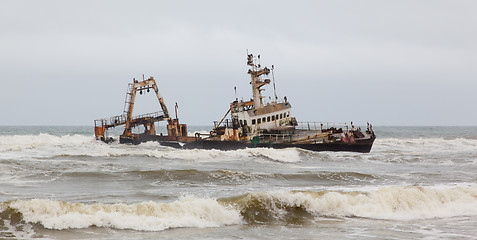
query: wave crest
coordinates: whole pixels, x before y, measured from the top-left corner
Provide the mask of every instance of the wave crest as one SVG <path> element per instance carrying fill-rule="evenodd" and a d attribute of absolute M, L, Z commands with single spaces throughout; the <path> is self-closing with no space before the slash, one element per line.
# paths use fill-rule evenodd
<path fill-rule="evenodd" d="M 209 198 L 200 198 L 192 196 L 184 196 L 175 202 L 167 203 L 146 202 L 134 204 L 85 204 L 41 199 L 25 200 L 16 200 L 0 204 L 0 211 L 3 221 L 9 221 L 23 224 L 28 223 L 38 223 L 47 228 L 51 229 L 86 228 L 91 226 L 148 231 L 159 231 L 172 228 L 190 227 L 201 228 L 240 224 L 244 222 L 250 224 L 267 224 L 276 222 L 290 224 L 300 224 L 312 221 L 317 217 L 336 218 L 358 217 L 363 218 L 403 221 L 434 218 L 444 218 L 460 216 L 472 216 L 477 215 L 477 187 L 435 187 L 393 186 L 383 187 L 369 192 L 328 190 L 324 191 L 280 191 L 253 193 L 217 200 Z"/>
<path fill-rule="evenodd" d="M 241 223 L 241 218 L 238 212 L 223 206 L 213 199 L 198 198 L 190 196 L 185 196 L 174 202 L 170 203 L 163 203 L 147 202 L 135 204 L 101 204 L 99 203 L 90 205 L 78 203 L 72 203 L 41 199 L 36 199 L 24 201 L 20 200 L 13 201 L 8 204 L 9 208 L 20 213 L 24 221 L 32 223 L 39 223 L 46 228 L 50 229 L 85 228 L 92 226 L 101 227 L 109 227 L 119 229 L 129 229 L 147 231 L 159 231 L 170 228 L 189 227 L 196 227 L 200 228 L 209 227 L 218 227 L 226 225 L 237 224 Z"/>
<path fill-rule="evenodd" d="M 208 150 L 197 149 L 183 150 L 165 147 L 156 142 L 148 142 L 135 146 L 119 144 L 116 142 L 108 144 L 95 140 L 94 136 L 76 135 L 68 135 L 58 136 L 47 134 L 41 134 L 37 135 L 0 135 L 0 157 L 7 159 L 28 158 L 32 156 L 39 158 L 47 158 L 69 156 L 109 157 L 132 156 L 143 156 L 159 158 L 188 160 L 199 161 L 216 161 L 234 159 L 244 159 L 255 158 L 266 159 L 278 162 L 300 162 L 300 152 L 296 149 L 269 149 L 265 148 L 249 149 L 242 149 L 234 151 Z"/>
<path fill-rule="evenodd" d="M 252 193 L 229 199 L 224 199 L 225 202 L 236 205 L 247 222 L 256 223 L 275 221 L 293 223 L 299 223 L 307 219 L 317 217 L 360 217 L 374 219 L 401 220 L 411 220 L 433 218 L 442 218 L 466 215 L 477 215 L 477 187 L 461 187 L 440 189 L 428 187 L 402 187 L 394 186 L 381 188 L 375 191 L 365 192 L 323 191 L 319 192 L 303 191 L 297 191 L 293 192 L 283 191 L 260 193 Z"/>

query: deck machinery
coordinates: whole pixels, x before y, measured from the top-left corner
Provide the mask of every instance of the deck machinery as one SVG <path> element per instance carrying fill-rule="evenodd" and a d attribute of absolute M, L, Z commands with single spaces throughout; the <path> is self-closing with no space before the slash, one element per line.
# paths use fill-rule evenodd
<path fill-rule="evenodd" d="M 194 137 L 187 137 L 187 124 L 180 124 L 177 115 L 177 103 L 175 108 L 176 112 L 176 119 L 171 118 L 168 109 L 153 77 L 148 78 L 150 79 L 139 81 L 133 78 L 133 82 L 128 84 L 128 91 L 127 91 L 123 114 L 108 118 L 98 119 L 94 121 L 95 125 L 95 135 L 97 140 L 101 140 L 105 142 L 110 142 L 114 139 L 108 136 L 108 129 L 123 125 L 125 125 L 124 131 L 119 138 L 120 143 L 130 143 L 137 144 L 148 141 L 158 141 L 166 143 L 177 144 L 178 141 L 185 142 L 194 141 Z M 154 92 L 159 102 L 162 111 L 155 112 L 136 116 L 132 115 L 137 94 L 149 93 L 151 90 Z M 155 123 L 160 121 L 167 121 L 167 136 L 160 135 L 156 135 Z M 144 126 L 144 133 L 138 134 L 132 133 L 132 129 L 141 125 Z"/>

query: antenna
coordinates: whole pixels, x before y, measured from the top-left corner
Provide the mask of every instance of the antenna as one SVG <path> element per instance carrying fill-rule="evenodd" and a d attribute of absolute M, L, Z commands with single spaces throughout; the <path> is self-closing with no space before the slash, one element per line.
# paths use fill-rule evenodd
<path fill-rule="evenodd" d="M 272 65 L 271 68 L 273 82 L 274 94 L 275 98 L 275 102 L 277 102 L 278 96 L 277 98 L 276 89 L 274 75 L 274 65 Z"/>
<path fill-rule="evenodd" d="M 237 89 L 235 85 L 234 89 L 235 93 L 236 101 L 238 101 L 237 93 Z"/>

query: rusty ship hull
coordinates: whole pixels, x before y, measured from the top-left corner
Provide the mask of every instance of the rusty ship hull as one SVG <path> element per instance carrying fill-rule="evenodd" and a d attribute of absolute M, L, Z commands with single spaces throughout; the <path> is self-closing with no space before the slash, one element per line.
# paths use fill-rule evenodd
<path fill-rule="evenodd" d="M 359 140 L 351 143 L 339 142 L 317 143 L 299 143 L 295 144 L 287 143 L 258 143 L 230 141 L 210 140 L 200 140 L 192 142 L 187 143 L 183 146 L 180 146 L 180 148 L 187 149 L 204 149 L 231 150 L 235 150 L 249 148 L 270 148 L 277 149 L 292 148 L 296 148 L 313 151 L 343 151 L 352 152 L 369 153 L 374 143 L 375 137 Z"/>
<path fill-rule="evenodd" d="M 230 141 L 208 139 L 204 139 L 188 136 L 166 136 L 142 134 L 138 134 L 131 138 L 120 137 L 119 141 L 123 144 L 131 144 L 136 145 L 142 143 L 152 141 L 157 142 L 161 145 L 181 149 L 230 150 L 236 150 L 248 148 L 271 148 L 275 149 L 296 148 L 313 151 L 341 151 L 367 153 L 371 151 L 375 139 L 375 135 L 369 138 L 356 140 L 352 142 L 337 141 L 331 142 L 307 143 L 282 143 L 270 141 L 264 142 L 256 142 L 250 141 L 246 142 L 229 140 Z"/>

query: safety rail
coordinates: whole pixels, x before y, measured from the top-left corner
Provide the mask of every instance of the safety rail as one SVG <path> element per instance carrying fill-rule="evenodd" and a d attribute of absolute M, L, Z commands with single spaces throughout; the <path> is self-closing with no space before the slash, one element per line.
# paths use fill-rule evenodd
<path fill-rule="evenodd" d="M 311 134 L 297 134 L 299 135 L 293 134 L 262 134 L 258 135 L 259 138 L 261 143 L 270 143 L 268 142 L 275 143 L 297 143 L 320 142 L 328 138 L 328 134 L 324 133 L 320 133 L 322 134 L 309 135 Z"/>
<path fill-rule="evenodd" d="M 214 123 L 214 129 L 218 127 L 221 127 L 232 128 L 233 126 L 232 120 L 228 119 L 225 119 L 225 120 L 221 122 L 216 121 L 212 122 Z M 217 124 L 221 123 L 220 124 L 220 125 Z"/>
<path fill-rule="evenodd" d="M 111 127 L 118 126 L 126 123 L 126 115 L 117 115 L 119 116 L 114 116 L 107 119 L 106 118 L 100 119 L 95 120 L 95 127 L 100 126 L 108 128 Z"/>
<path fill-rule="evenodd" d="M 298 125 L 294 128 L 298 129 L 307 130 L 317 130 L 328 129 L 333 127 L 335 128 L 342 127 L 346 127 L 347 125 L 347 123 L 342 123 L 324 122 L 298 122 Z"/>
<path fill-rule="evenodd" d="M 133 120 L 144 118 L 148 118 L 146 117 L 153 118 L 157 118 L 165 115 L 164 114 L 162 111 L 160 111 L 156 112 L 150 113 L 139 115 L 132 117 L 132 121 Z"/>
<path fill-rule="evenodd" d="M 258 136 L 260 140 L 260 143 L 265 143 L 269 142 L 276 143 L 288 143 L 293 141 L 292 136 L 292 134 L 260 134 L 256 136 Z M 251 136 L 248 138 L 252 139 L 253 137 Z"/>
<path fill-rule="evenodd" d="M 127 120 L 127 116 L 126 114 L 122 114 L 122 115 L 115 116 L 108 118 L 110 119 L 104 118 L 95 120 L 95 127 L 101 126 L 102 127 L 107 127 L 105 128 L 113 127 L 125 124 Z M 157 112 L 150 113 L 138 115 L 133 117 L 132 120 L 135 120 L 143 118 L 158 118 L 164 115 L 163 114 L 162 110 Z"/>

